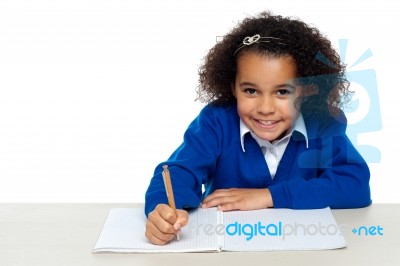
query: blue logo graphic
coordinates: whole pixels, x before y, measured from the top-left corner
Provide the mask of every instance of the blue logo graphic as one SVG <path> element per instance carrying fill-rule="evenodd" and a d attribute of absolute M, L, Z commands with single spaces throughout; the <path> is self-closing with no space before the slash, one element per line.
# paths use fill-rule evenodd
<path fill-rule="evenodd" d="M 199 234 L 212 235 L 216 234 L 221 236 L 225 235 L 235 237 L 244 237 L 246 241 L 250 241 L 255 237 L 278 237 L 285 241 L 288 237 L 305 236 L 324 236 L 341 235 L 342 228 L 345 225 L 339 224 L 322 224 L 321 222 L 308 224 L 293 222 L 295 223 L 285 223 L 281 221 L 278 221 L 274 223 L 267 223 L 262 221 L 258 221 L 254 223 L 240 223 L 236 221 L 227 225 L 221 224 L 198 224 L 195 226 L 189 226 L 189 230 L 194 231 L 197 236 Z"/>
<path fill-rule="evenodd" d="M 367 69 L 363 70 L 346 72 L 346 77 L 350 84 L 350 90 L 356 91 L 348 108 L 344 110 L 348 119 L 348 124 L 346 133 L 353 144 L 363 157 L 367 163 L 379 163 L 381 160 L 381 154 L 379 149 L 373 146 L 367 145 L 359 145 L 357 140 L 358 134 L 378 131 L 382 129 L 382 123 L 377 85 L 376 72 L 372 69 Z M 370 49 L 368 49 L 347 69 L 350 69 L 366 60 L 373 55 Z M 347 40 L 339 40 L 340 54 L 342 61 L 345 61 L 348 42 Z"/>
<path fill-rule="evenodd" d="M 243 235 L 246 236 L 247 241 L 252 239 L 253 237 L 258 235 L 263 236 L 282 236 L 282 223 L 280 220 L 277 225 L 273 223 L 265 225 L 264 225 L 259 221 L 258 223 L 254 224 L 247 224 L 249 223 L 243 224 L 243 225 L 237 222 L 227 225 L 226 229 L 226 233 L 230 236 L 238 235 L 239 236 Z"/>
<path fill-rule="evenodd" d="M 377 85 L 376 74 L 373 69 L 364 69 L 366 70 L 350 71 L 345 73 L 346 78 L 350 83 L 349 89 L 353 92 L 350 103 L 345 103 L 345 107 L 344 111 L 347 119 L 347 127 L 346 132 L 347 136 L 357 150 L 362 156 L 367 163 L 379 163 L 381 160 L 381 154 L 378 148 L 370 145 L 360 144 L 358 142 L 359 134 L 378 131 L 382 129 L 382 123 Z M 301 166 L 305 168 L 314 168 L 318 162 L 311 160 L 320 156 L 331 156 L 332 152 L 332 139 L 323 139 L 321 145 L 325 146 L 323 154 L 319 149 L 311 149 L 306 151 L 300 156 L 298 161 Z M 298 79 L 300 83 L 310 87 L 310 95 L 318 93 L 319 84 L 324 84 L 325 80 L 329 80 L 335 76 L 327 75 L 315 76 L 302 78 Z M 350 69 L 364 61 L 372 56 L 372 50 L 368 49 L 347 69 Z M 346 58 L 347 40 L 339 40 L 340 52 L 340 57 L 344 62 Z M 327 65 L 332 66 L 332 64 L 322 53 L 318 53 L 316 59 Z M 324 168 L 332 167 L 330 158 L 326 158 Z M 348 157 L 348 162 L 353 163 L 352 159 Z"/>
<path fill-rule="evenodd" d="M 383 236 L 383 227 L 382 227 L 379 225 L 375 226 L 368 226 L 370 227 L 364 226 L 360 226 L 359 228 L 355 228 L 352 230 L 353 234 L 360 236 L 360 235 L 367 236 Z"/>
<path fill-rule="evenodd" d="M 246 237 L 246 241 L 250 240 L 257 236 L 266 237 L 266 236 L 273 237 L 281 237 L 283 241 L 289 236 L 295 236 L 300 235 L 304 236 L 327 235 L 334 235 L 341 234 L 338 226 L 334 224 L 324 225 L 320 222 L 317 224 L 308 224 L 296 223 L 292 224 L 284 223 L 280 221 L 276 223 L 269 223 L 267 224 L 260 221 L 253 224 L 247 223 L 243 224 L 236 222 L 228 224 L 225 229 L 226 234 L 230 236 L 242 236 Z"/>

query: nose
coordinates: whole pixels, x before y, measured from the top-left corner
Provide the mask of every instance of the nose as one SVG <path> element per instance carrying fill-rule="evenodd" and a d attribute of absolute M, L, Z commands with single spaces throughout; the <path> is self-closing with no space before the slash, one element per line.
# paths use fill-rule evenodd
<path fill-rule="evenodd" d="M 275 112 L 276 108 L 274 99 L 270 96 L 265 96 L 261 98 L 260 99 L 258 103 L 257 110 L 257 111 L 262 114 L 270 114 Z"/>

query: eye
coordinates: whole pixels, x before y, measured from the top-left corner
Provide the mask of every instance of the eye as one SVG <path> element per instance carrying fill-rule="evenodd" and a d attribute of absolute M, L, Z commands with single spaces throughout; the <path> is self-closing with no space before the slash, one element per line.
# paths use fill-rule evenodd
<path fill-rule="evenodd" d="M 256 92 L 256 90 L 251 88 L 248 88 L 244 90 L 245 93 L 250 95 L 254 95 Z"/>
<path fill-rule="evenodd" d="M 281 96 L 290 94 L 291 92 L 289 90 L 285 89 L 281 89 L 276 91 L 277 95 L 281 95 Z"/>

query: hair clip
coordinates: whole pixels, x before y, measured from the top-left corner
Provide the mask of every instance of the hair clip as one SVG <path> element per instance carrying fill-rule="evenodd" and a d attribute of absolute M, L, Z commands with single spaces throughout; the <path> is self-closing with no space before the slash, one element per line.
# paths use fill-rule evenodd
<path fill-rule="evenodd" d="M 243 43 L 245 45 L 251 45 L 251 44 L 256 42 L 261 38 L 259 34 L 256 34 L 256 35 L 249 37 L 249 36 L 244 38 Z"/>
<path fill-rule="evenodd" d="M 260 43 L 265 42 L 265 43 L 273 41 L 276 43 L 284 45 L 286 45 L 286 44 L 281 42 L 275 41 L 273 40 L 281 40 L 280 38 L 272 37 L 262 37 L 258 34 L 255 35 L 246 37 L 245 37 L 242 43 L 239 47 L 234 53 L 234 55 L 241 49 L 246 46 L 249 46 L 254 43 Z"/>

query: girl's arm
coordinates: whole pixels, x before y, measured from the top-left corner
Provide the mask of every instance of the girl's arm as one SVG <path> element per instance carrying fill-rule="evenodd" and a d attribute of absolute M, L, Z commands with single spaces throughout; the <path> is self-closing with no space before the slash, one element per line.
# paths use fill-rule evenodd
<path fill-rule="evenodd" d="M 168 203 L 165 191 L 162 175 L 163 165 L 168 165 L 174 192 L 175 201 L 177 209 L 185 209 L 196 208 L 200 206 L 202 195 L 202 185 L 213 172 L 220 152 L 221 135 L 218 123 L 214 117 L 213 112 L 214 108 L 207 106 L 201 111 L 199 115 L 189 126 L 184 135 L 184 141 L 175 151 L 168 160 L 159 164 L 156 168 L 152 179 L 146 193 L 145 210 L 146 216 L 160 203 Z"/>
<path fill-rule="evenodd" d="M 304 158 L 317 159 L 318 163 L 318 177 L 307 179 L 294 178 L 289 181 L 274 184 L 269 187 L 275 207 L 281 207 L 297 209 L 323 208 L 328 206 L 332 208 L 356 208 L 368 206 L 371 203 L 369 182 L 370 174 L 368 165 L 352 144 L 345 133 L 346 127 L 346 123 L 344 115 L 341 116 L 342 123 L 332 118 L 319 129 L 319 149 L 308 151 Z"/>

